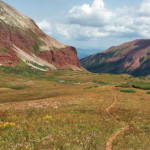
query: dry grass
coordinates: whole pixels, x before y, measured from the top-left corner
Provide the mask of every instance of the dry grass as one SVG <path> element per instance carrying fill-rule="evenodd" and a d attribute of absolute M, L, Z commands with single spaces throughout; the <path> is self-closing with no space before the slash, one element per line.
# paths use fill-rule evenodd
<path fill-rule="evenodd" d="M 37 78 L 35 76 L 30 78 L 18 76 L 13 74 L 9 75 L 1 73 L 0 76 L 0 124 L 6 124 L 6 127 L 0 125 L 0 149 L 44 149 L 81 150 L 87 149 L 94 150 L 105 149 L 106 143 L 112 134 L 121 128 L 121 126 L 115 122 L 115 120 L 108 115 L 105 109 L 113 103 L 116 92 L 122 90 L 114 85 L 130 80 L 130 76 L 126 75 L 94 74 L 86 72 L 70 71 L 60 71 L 53 71 Z M 150 117 L 150 96 L 143 90 L 136 89 L 136 93 L 119 93 L 119 100 L 111 112 L 120 121 L 129 125 L 129 130 L 118 137 L 114 142 L 114 149 L 118 150 L 137 149 L 149 150 L 150 122 L 149 115 Z M 111 84 L 109 85 L 102 85 L 91 82 L 95 80 Z M 133 78 L 131 79 L 140 81 L 143 79 Z M 25 87 L 20 89 L 12 88 L 10 87 Z M 96 88 L 85 88 L 96 86 Z M 59 81 L 64 80 L 64 83 Z M 73 84 L 75 83 L 81 83 L 79 84 Z"/>

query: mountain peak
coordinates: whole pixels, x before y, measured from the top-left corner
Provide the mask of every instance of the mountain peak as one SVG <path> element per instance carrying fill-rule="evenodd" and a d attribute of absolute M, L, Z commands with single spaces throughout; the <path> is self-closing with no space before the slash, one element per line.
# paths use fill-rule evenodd
<path fill-rule="evenodd" d="M 7 66 L 13 66 L 21 60 L 32 67 L 41 69 L 46 68 L 45 70 L 47 70 L 47 68 L 53 69 L 61 68 L 68 69 L 70 68 L 74 70 L 81 70 L 81 65 L 77 57 L 77 54 L 76 49 L 70 46 L 63 44 L 48 36 L 42 31 L 38 27 L 33 20 L 25 16 L 21 13 L 12 7 L 0 0 L 0 55 L 0 64 Z"/>
<path fill-rule="evenodd" d="M 0 0 L 0 21 L 2 21 L 11 26 L 17 27 L 25 30 L 26 29 L 30 29 L 28 28 L 32 29 L 33 25 L 30 18 L 29 18 L 25 16 L 21 13 L 15 9 L 4 2 Z"/>

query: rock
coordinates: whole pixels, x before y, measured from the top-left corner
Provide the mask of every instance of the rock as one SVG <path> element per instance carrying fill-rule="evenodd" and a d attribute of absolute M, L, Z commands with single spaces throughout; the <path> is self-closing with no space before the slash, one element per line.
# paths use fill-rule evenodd
<path fill-rule="evenodd" d="M 20 62 L 20 60 L 24 61 L 26 64 L 38 69 L 38 66 L 46 67 L 50 69 L 64 69 L 83 70 L 83 69 L 77 56 L 77 52 L 75 48 L 70 46 L 65 45 L 59 42 L 48 36 L 38 28 L 38 27 L 33 20 L 25 16 L 15 9 L 7 4 L 1 1 L 0 2 L 0 64 L 4 65 L 5 66 L 15 66 L 15 64 Z M 46 68 L 45 71 L 47 70 Z"/>

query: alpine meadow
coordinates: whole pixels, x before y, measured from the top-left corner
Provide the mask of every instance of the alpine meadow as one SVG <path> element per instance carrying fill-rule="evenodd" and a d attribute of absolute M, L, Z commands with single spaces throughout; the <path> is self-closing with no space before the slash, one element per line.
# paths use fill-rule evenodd
<path fill-rule="evenodd" d="M 149 30 L 150 12 L 148 6 L 150 7 L 150 0 L 139 0 L 133 2 L 127 1 L 123 2 L 116 0 L 80 0 L 75 1 L 71 0 L 42 1 L 18 0 L 0 0 L 0 150 L 150 150 L 150 43 Z M 81 61 L 77 56 L 82 56 Z M 26 17 L 27 15 L 33 18 Z"/>

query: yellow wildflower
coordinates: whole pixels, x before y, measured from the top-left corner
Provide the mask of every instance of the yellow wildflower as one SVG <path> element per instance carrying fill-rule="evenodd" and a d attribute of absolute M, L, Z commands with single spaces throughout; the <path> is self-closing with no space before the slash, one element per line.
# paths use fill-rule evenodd
<path fill-rule="evenodd" d="M 51 120 L 52 118 L 52 116 L 47 115 L 43 118 L 46 120 Z"/>
<path fill-rule="evenodd" d="M 0 128 L 2 128 L 14 126 L 17 125 L 13 122 L 9 122 L 11 123 L 7 122 L 0 122 Z"/>
<path fill-rule="evenodd" d="M 133 121 L 130 122 L 131 125 L 135 125 L 136 123 Z"/>

